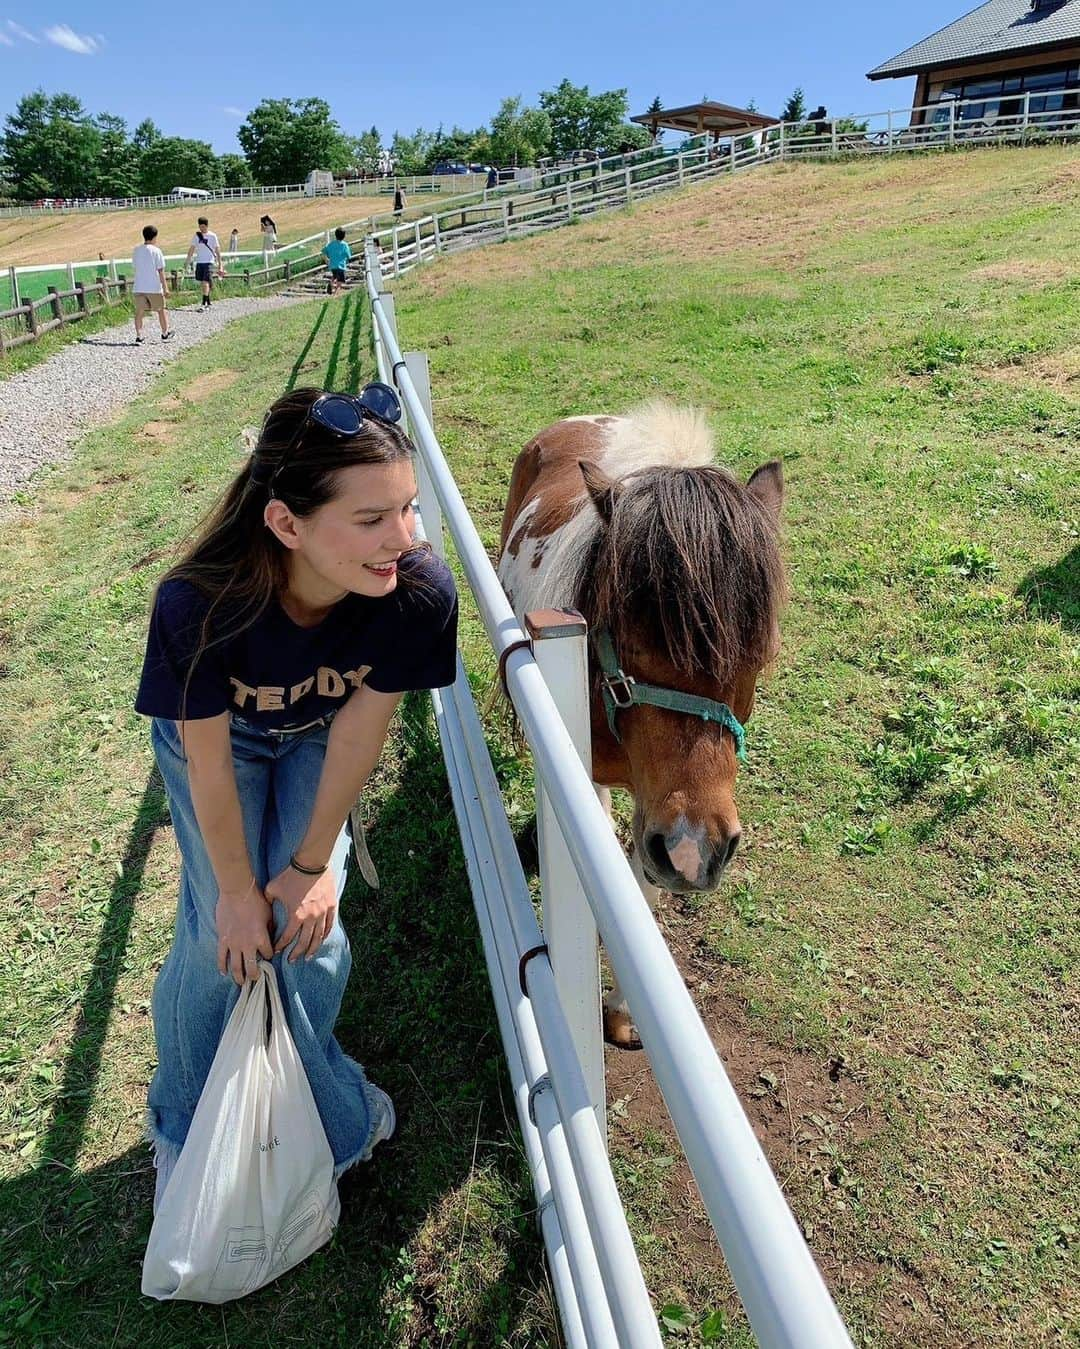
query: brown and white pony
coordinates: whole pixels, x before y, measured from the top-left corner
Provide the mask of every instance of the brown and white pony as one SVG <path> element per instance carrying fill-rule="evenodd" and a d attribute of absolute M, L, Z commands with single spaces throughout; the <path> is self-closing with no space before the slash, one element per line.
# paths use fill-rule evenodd
<path fill-rule="evenodd" d="M 596 634 L 609 631 L 621 668 L 638 681 L 725 703 L 744 726 L 752 711 L 757 678 L 779 649 L 778 619 L 786 587 L 777 534 L 784 482 L 778 461 L 759 467 L 745 486 L 713 462 L 712 437 L 701 413 L 654 403 L 625 417 L 591 416 L 565 419 L 542 431 L 524 447 L 515 464 L 502 525 L 499 576 L 518 617 L 534 609 L 570 607 L 582 612 L 589 625 L 593 777 L 599 788 L 625 787 L 634 797 L 632 866 L 651 905 L 659 886 L 676 893 L 714 890 L 738 846 L 741 830 L 734 795 L 737 762 L 733 734 L 715 721 L 655 706 L 635 706 L 616 713 L 617 736 L 611 732 L 602 696 Z M 629 1048 L 639 1043 L 618 987 L 605 997 L 604 1029 L 609 1041 Z"/>

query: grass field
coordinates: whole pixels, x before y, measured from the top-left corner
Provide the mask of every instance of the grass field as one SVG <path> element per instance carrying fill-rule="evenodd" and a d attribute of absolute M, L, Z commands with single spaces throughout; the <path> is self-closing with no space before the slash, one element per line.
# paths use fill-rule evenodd
<path fill-rule="evenodd" d="M 783 654 L 758 703 L 740 798 L 747 845 L 723 891 L 702 901 L 668 901 L 659 919 L 858 1344 L 874 1347 L 1068 1344 L 1077 1333 L 1077 1007 L 1080 779 L 1080 348 L 1077 344 L 1079 159 L 1074 152 L 1032 149 L 865 165 L 788 167 L 710 186 L 521 244 L 499 246 L 432 266 L 397 288 L 402 345 L 431 353 L 436 425 L 484 537 L 494 546 L 511 460 L 530 433 L 566 413 L 621 409 L 657 393 L 708 407 L 723 460 L 743 474 L 774 454 L 785 461 L 791 591 Z M 300 382 L 351 388 L 371 375 L 366 320 L 355 296 L 244 321 L 178 360 L 124 418 L 86 438 L 74 463 L 42 481 L 39 507 L 5 527 L 0 568 L 5 714 L 0 761 L 0 904 L 11 939 L 0 954 L 0 1341 L 36 1346 L 346 1342 L 359 1346 L 556 1344 L 524 1170 L 441 770 L 423 698 L 409 705 L 368 798 L 372 848 L 383 890 L 351 889 L 344 908 L 356 960 L 340 1036 L 400 1102 L 402 1133 L 389 1152 L 348 1180 L 335 1244 L 272 1289 L 224 1309 L 148 1305 L 137 1292 L 153 1179 L 140 1121 L 153 1050 L 148 997 L 170 938 L 177 864 L 142 725 L 130 711 L 151 587 L 171 551 L 241 461 L 237 438 L 278 390 Z M 668 1305 L 671 1343 L 748 1345 L 749 1336 L 641 1057 L 609 1060 L 614 1163 L 657 1306 Z M 490 736 L 513 822 L 528 840 L 530 778 L 495 723 Z M 463 647 L 480 688 L 492 675 L 475 619 L 466 612 Z"/>

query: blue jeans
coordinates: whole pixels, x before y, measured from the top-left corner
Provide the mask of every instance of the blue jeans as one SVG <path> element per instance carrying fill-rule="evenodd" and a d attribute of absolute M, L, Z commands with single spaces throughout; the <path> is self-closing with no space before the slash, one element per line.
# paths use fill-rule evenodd
<path fill-rule="evenodd" d="M 215 916 L 218 888 L 195 815 L 179 734 L 174 722 L 154 718 L 150 737 L 166 791 L 181 861 L 181 880 L 174 941 L 154 985 L 152 1007 L 158 1062 L 148 1093 L 148 1132 L 159 1165 L 178 1157 L 213 1059 L 240 990 L 231 976 L 218 973 Z M 360 1066 L 344 1054 L 333 1034 L 351 965 L 349 944 L 339 917 L 313 959 L 288 963 L 289 948 L 273 959 L 291 1033 L 305 1069 L 336 1165 L 336 1174 L 369 1156 L 372 1129 L 371 1090 Z M 306 831 L 324 760 L 328 734 L 326 725 L 282 738 L 234 717 L 231 727 L 233 760 L 249 855 L 260 887 L 285 868 Z M 349 839 L 344 827 L 330 858 L 339 901 L 345 884 Z M 273 939 L 284 930 L 286 918 L 283 904 L 273 902 Z"/>

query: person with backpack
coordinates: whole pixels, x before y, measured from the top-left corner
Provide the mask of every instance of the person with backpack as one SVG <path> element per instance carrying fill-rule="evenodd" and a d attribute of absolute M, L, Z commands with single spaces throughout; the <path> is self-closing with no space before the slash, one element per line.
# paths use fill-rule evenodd
<path fill-rule="evenodd" d="M 194 258 L 196 280 L 200 283 L 202 290 L 201 309 L 209 309 L 211 302 L 211 291 L 215 272 L 220 277 L 224 276 L 220 247 L 217 235 L 210 230 L 207 217 L 200 217 L 197 222 L 197 231 L 190 244 L 185 265 L 190 266 Z"/>
<path fill-rule="evenodd" d="M 289 1026 L 334 1157 L 335 1177 L 393 1134 L 394 1105 L 344 1050 L 333 1034 L 352 961 L 339 913 L 349 846 L 346 821 L 380 755 L 403 692 L 448 686 L 456 677 L 457 597 L 447 565 L 414 538 L 414 448 L 400 427 L 401 408 L 393 388 L 373 382 L 356 395 L 297 388 L 270 406 L 251 457 L 156 590 L 135 710 L 151 718 L 151 742 L 163 781 L 182 864 L 174 941 L 154 984 L 152 1006 L 158 1063 L 148 1091 L 148 1130 L 157 1169 L 156 1209 L 177 1161 L 224 1030 L 245 982 L 260 979 L 260 961 L 273 963 Z"/>

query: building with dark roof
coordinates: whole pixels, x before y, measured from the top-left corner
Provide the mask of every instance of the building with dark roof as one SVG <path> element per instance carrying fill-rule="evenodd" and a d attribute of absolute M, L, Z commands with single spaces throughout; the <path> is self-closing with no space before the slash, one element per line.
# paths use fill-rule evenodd
<path fill-rule="evenodd" d="M 1020 115 L 1026 106 L 1032 114 L 1077 108 L 1080 103 L 1080 0 L 989 0 L 970 12 L 867 73 L 870 80 L 917 76 L 914 108 L 957 100 L 974 100 L 956 111 L 959 120 L 988 121 Z M 913 113 L 913 122 L 937 120 L 932 113 Z"/>

